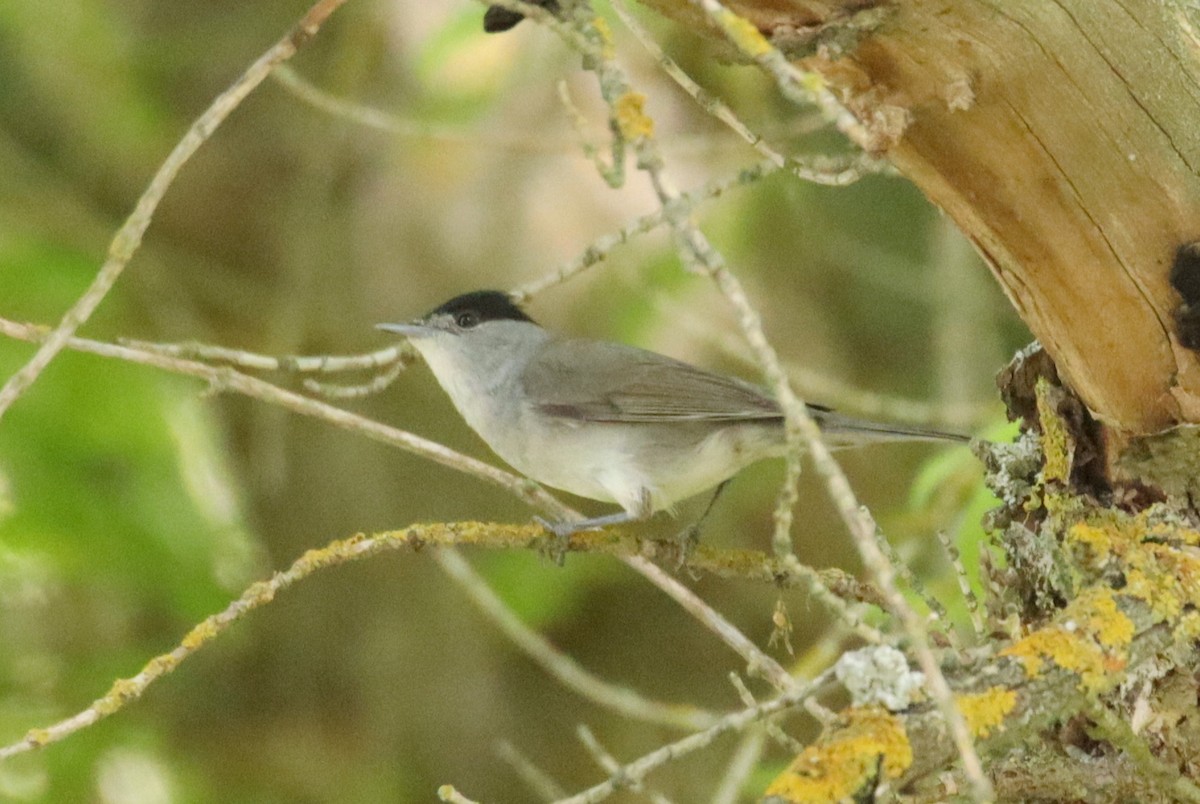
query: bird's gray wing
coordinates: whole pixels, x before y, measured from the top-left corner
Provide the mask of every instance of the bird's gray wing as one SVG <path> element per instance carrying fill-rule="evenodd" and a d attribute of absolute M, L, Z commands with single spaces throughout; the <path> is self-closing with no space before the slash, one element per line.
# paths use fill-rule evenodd
<path fill-rule="evenodd" d="M 579 339 L 556 339 L 548 342 L 523 376 L 524 391 L 544 414 L 583 421 L 642 423 L 674 421 L 738 421 L 782 419 L 779 407 L 763 390 L 741 380 L 708 372 L 662 355 L 619 344 Z"/>

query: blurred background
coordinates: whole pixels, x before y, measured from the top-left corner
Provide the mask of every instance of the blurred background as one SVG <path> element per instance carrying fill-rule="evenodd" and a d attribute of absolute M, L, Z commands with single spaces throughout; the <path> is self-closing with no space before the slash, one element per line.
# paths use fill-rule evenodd
<path fill-rule="evenodd" d="M 657 208 L 645 176 L 630 166 L 624 188 L 609 189 L 583 154 L 556 87 L 563 80 L 598 144 L 608 128 L 593 77 L 555 36 L 528 21 L 505 35 L 484 36 L 480 3 L 352 0 L 291 64 L 293 81 L 267 80 L 181 171 L 120 283 L 81 335 L 209 343 L 275 355 L 367 352 L 387 344 L 373 323 L 408 319 L 465 290 L 520 287 L 578 256 L 590 242 Z M 248 398 L 206 395 L 199 382 L 88 355 L 64 353 L 0 422 L 0 745 L 79 710 L 258 579 L 333 539 L 430 520 L 528 521 L 530 510 L 491 485 Z M 683 733 L 622 719 L 573 695 L 515 649 L 425 554 L 391 554 L 317 575 L 256 612 L 117 715 L 55 746 L 0 764 L 0 801 L 430 801 L 444 782 L 485 801 L 535 800 L 496 746 L 506 740 L 572 792 L 605 778 L 574 733 L 585 722 L 617 758 L 628 761 Z M 991 377 L 1029 336 L 969 246 L 902 178 L 872 175 L 847 188 L 821 188 L 781 172 L 704 204 L 697 217 L 739 274 L 804 398 L 861 414 L 996 436 L 1002 421 Z M 307 2 L 206 3 L 76 0 L 47 15 L 39 3 L 0 4 L 0 317 L 53 324 L 93 278 L 113 234 L 186 126 L 305 11 Z M 467 556 L 522 619 L 594 673 L 654 698 L 724 711 L 741 705 L 727 677 L 740 660 L 656 590 L 612 559 L 572 555 L 562 569 L 531 553 L 472 553 Z M 666 233 L 643 235 L 576 279 L 539 293 L 527 307 L 547 327 L 638 344 L 693 362 L 759 380 L 730 309 L 709 281 L 683 272 Z M 840 455 L 856 489 L 915 572 L 952 598 L 934 531 L 954 533 L 971 563 L 986 502 L 975 461 L 965 448 L 897 444 Z M 685 190 L 737 173 L 761 158 L 675 86 L 602 4 L 616 35 L 618 59 L 646 97 L 671 177 Z M 693 35 L 635 9 L 669 54 L 777 148 L 789 154 L 846 152 L 813 112 L 788 105 L 757 70 L 718 63 Z M 341 405 L 496 462 L 459 419 L 425 368 L 416 365 L 383 393 Z M 706 544 L 768 550 L 781 462 L 760 464 L 736 478 L 704 529 Z M 812 471 L 805 474 L 794 534 L 803 561 L 858 572 L 856 555 Z M 683 576 L 704 598 L 765 647 L 777 594 L 772 587 Z M 654 786 L 681 801 L 708 800 L 736 741 L 728 740 L 654 775 Z M 801 659 L 830 624 L 821 607 L 798 590 L 784 594 Z M 312 90 L 387 115 L 387 131 L 313 105 Z M 30 345 L 0 339 L 0 377 L 7 377 L 33 354 Z M 753 796 L 790 757 L 772 746 L 745 791 Z M 670 538 L 704 501 L 646 528 Z M 794 716 L 787 729 L 800 740 L 813 736 L 813 722 Z M 591 513 L 604 506 L 568 499 Z"/>

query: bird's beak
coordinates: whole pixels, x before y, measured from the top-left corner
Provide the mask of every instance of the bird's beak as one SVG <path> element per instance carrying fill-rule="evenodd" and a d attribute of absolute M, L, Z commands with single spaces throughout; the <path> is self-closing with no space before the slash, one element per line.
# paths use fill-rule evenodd
<path fill-rule="evenodd" d="M 401 335 L 410 338 L 427 336 L 432 334 L 436 331 L 434 327 L 419 321 L 400 324 L 386 323 L 377 324 L 376 329 L 387 332 Z"/>

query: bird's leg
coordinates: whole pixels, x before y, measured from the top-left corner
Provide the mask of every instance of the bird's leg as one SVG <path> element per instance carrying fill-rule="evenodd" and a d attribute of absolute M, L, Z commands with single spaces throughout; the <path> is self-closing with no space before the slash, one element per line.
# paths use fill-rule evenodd
<path fill-rule="evenodd" d="M 554 545 L 546 551 L 558 565 L 562 565 L 569 546 L 570 537 L 575 533 L 587 530 L 597 530 L 610 526 L 647 520 L 653 512 L 650 491 L 644 488 L 639 491 L 636 505 L 621 512 L 578 520 L 549 521 L 539 516 L 533 517 L 536 522 L 556 537 Z"/>
<path fill-rule="evenodd" d="M 732 478 L 727 478 L 718 485 L 700 517 L 681 531 L 675 538 L 679 549 L 679 560 L 676 567 L 677 571 L 684 566 L 693 551 L 699 544 L 701 527 L 713 509 L 718 499 Z"/>

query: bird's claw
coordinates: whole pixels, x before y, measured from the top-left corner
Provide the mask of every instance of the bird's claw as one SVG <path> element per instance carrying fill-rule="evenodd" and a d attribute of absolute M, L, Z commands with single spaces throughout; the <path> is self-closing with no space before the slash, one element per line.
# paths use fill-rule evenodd
<path fill-rule="evenodd" d="M 689 525 L 677 534 L 674 540 L 678 554 L 678 558 L 675 569 L 677 572 L 685 567 L 699 543 L 700 537 L 700 530 L 699 523 L 694 523 Z"/>
<path fill-rule="evenodd" d="M 534 521 L 554 537 L 545 541 L 543 545 L 543 553 L 557 565 L 562 566 L 570 546 L 570 537 L 579 530 L 575 523 L 567 521 L 550 521 L 539 516 L 534 516 Z"/>

